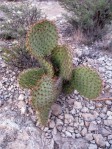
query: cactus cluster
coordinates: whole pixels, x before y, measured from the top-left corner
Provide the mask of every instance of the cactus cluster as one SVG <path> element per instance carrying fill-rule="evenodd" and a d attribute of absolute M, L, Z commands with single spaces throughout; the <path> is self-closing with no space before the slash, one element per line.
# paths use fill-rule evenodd
<path fill-rule="evenodd" d="M 41 68 L 33 68 L 23 71 L 19 76 L 19 83 L 22 87 L 31 89 L 32 101 L 32 105 L 38 113 L 39 114 L 38 116 L 42 125 L 46 125 L 49 115 L 49 113 L 51 106 L 56 100 L 62 91 L 66 93 L 72 93 L 76 88 L 82 96 L 83 95 L 88 98 L 92 99 L 96 98 L 100 94 L 102 86 L 102 82 L 97 72 L 87 67 L 83 67 L 73 68 L 72 59 L 71 53 L 66 45 L 58 45 L 58 33 L 55 25 L 50 21 L 46 20 L 42 20 L 42 21 L 37 23 L 32 26 L 28 32 L 26 42 L 26 46 L 29 52 L 37 59 L 40 64 Z"/>

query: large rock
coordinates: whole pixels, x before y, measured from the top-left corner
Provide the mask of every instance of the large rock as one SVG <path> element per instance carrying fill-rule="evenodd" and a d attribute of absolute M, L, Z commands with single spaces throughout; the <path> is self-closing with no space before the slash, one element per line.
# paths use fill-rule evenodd
<path fill-rule="evenodd" d="M 60 134 L 58 133 L 57 135 L 53 136 L 53 138 L 58 145 L 58 149 L 87 149 L 89 145 L 87 141 L 83 139 L 79 138 L 80 139 L 65 138 L 62 138 Z"/>
<path fill-rule="evenodd" d="M 3 149 L 17 149 L 15 148 L 22 149 L 54 149 L 54 143 L 53 139 L 47 139 L 45 136 L 44 132 L 43 132 L 33 124 L 33 123 L 30 119 L 30 118 L 24 115 L 21 115 L 20 111 L 16 109 L 14 103 L 13 104 L 13 108 L 17 110 L 11 110 L 12 105 L 9 105 L 5 106 L 5 105 L 0 108 L 0 148 Z"/>

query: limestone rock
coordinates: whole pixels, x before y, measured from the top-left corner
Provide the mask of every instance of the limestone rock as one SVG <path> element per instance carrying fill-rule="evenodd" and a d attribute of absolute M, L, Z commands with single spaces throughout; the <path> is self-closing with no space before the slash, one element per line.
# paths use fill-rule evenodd
<path fill-rule="evenodd" d="M 93 136 L 95 140 L 95 141 L 97 144 L 98 145 L 101 147 L 104 147 L 106 144 L 105 140 L 101 134 L 93 134 Z"/>

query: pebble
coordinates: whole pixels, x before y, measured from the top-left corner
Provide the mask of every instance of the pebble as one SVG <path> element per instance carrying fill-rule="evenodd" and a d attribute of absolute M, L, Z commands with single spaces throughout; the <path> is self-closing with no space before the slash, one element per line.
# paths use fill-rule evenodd
<path fill-rule="evenodd" d="M 100 146 L 100 147 L 104 147 L 106 144 L 105 140 L 101 134 L 93 134 L 93 138 L 95 139 L 96 144 Z"/>
<path fill-rule="evenodd" d="M 18 100 L 22 100 L 21 101 L 25 99 L 23 98 L 25 98 L 23 94 L 20 94 L 18 98 Z"/>
<path fill-rule="evenodd" d="M 74 108 L 77 109 L 82 109 L 82 106 L 80 102 L 75 101 L 74 104 Z"/>
<path fill-rule="evenodd" d="M 70 126 L 68 126 L 67 128 L 67 132 L 68 131 L 72 133 L 74 133 L 74 128 Z"/>
<path fill-rule="evenodd" d="M 65 121 L 68 123 L 70 123 L 74 121 L 74 117 L 73 116 L 69 114 L 65 114 Z"/>
<path fill-rule="evenodd" d="M 19 101 L 18 104 L 19 105 L 17 105 L 21 112 L 21 114 L 25 114 L 26 110 L 26 105 L 24 101 Z"/>
<path fill-rule="evenodd" d="M 88 149 L 97 149 L 97 145 L 93 144 L 90 144 Z"/>
<path fill-rule="evenodd" d="M 105 102 L 107 105 L 111 105 L 112 103 L 110 100 L 106 100 Z"/>
<path fill-rule="evenodd" d="M 52 114 L 54 114 L 56 116 L 60 115 L 62 112 L 62 110 L 61 106 L 57 104 L 53 104 L 51 108 L 52 112 Z"/>
<path fill-rule="evenodd" d="M 81 110 L 81 112 L 85 113 L 90 111 L 89 110 L 87 107 L 83 107 Z"/>
<path fill-rule="evenodd" d="M 87 128 L 84 127 L 82 131 L 81 130 L 81 135 L 84 136 L 87 134 Z"/>
<path fill-rule="evenodd" d="M 108 138 L 110 140 L 112 140 L 112 135 L 109 135 Z"/>
<path fill-rule="evenodd" d="M 92 121 L 96 119 L 98 117 L 98 113 L 97 112 L 93 114 L 87 113 L 82 114 L 82 117 L 87 121 Z"/>
<path fill-rule="evenodd" d="M 52 120 L 51 122 L 50 120 L 49 126 L 50 128 L 54 128 L 55 124 L 56 123 Z"/>
<path fill-rule="evenodd" d="M 92 141 L 93 140 L 93 136 L 92 133 L 88 133 L 89 134 L 86 134 L 85 138 L 87 139 L 85 140 Z"/>
<path fill-rule="evenodd" d="M 72 134 L 70 132 L 66 131 L 65 133 L 67 137 L 72 137 Z"/>
<path fill-rule="evenodd" d="M 92 131 L 98 131 L 98 126 L 95 124 L 91 122 L 89 126 L 89 129 L 87 129 L 91 132 Z"/>
<path fill-rule="evenodd" d="M 110 126 L 111 128 L 112 124 L 112 120 L 104 120 L 104 124 L 107 126 Z"/>
<path fill-rule="evenodd" d="M 111 134 L 111 131 L 106 130 L 108 129 L 102 128 L 102 135 L 106 137 Z"/>
<path fill-rule="evenodd" d="M 106 140 L 106 147 L 110 147 L 109 141 L 108 143 Z"/>

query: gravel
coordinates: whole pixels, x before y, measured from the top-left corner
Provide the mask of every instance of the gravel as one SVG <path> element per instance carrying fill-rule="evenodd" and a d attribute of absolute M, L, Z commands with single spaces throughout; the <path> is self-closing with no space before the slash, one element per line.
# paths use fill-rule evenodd
<path fill-rule="evenodd" d="M 73 42 L 71 38 L 65 37 L 63 42 L 68 42 L 71 46 L 73 53 L 73 61 L 74 65 L 79 65 L 81 64 L 95 68 L 99 73 L 104 81 L 104 85 L 103 90 L 101 96 L 98 101 L 90 101 L 84 98 L 76 91 L 72 94 L 65 97 L 61 95 L 53 105 L 50 112 L 50 116 L 48 126 L 44 127 L 40 126 L 38 119 L 35 112 L 32 108 L 30 104 L 30 94 L 29 90 L 22 90 L 19 86 L 17 81 L 17 77 L 20 72 L 19 72 L 17 68 L 12 68 L 8 67 L 0 56 L 0 119 L 0 149 L 16 149 L 14 148 L 23 149 L 77 149 L 112 149 L 112 100 L 108 100 L 112 97 L 112 53 L 110 53 L 99 50 L 99 48 L 95 46 L 89 47 L 82 45 L 81 47 L 77 47 Z M 59 14 L 55 19 L 57 18 L 56 23 L 60 31 L 62 38 L 64 33 L 65 25 L 64 21 Z M 43 2 L 42 6 L 43 10 L 49 13 L 46 3 Z M 54 2 L 49 2 L 49 8 L 56 3 Z M 1 47 L 7 43 L 0 41 Z M 50 15 L 50 19 L 53 19 L 51 13 Z M 107 100 L 101 101 L 104 99 L 109 99 Z M 34 0 L 34 4 L 36 3 Z M 58 6 L 57 1 L 56 4 Z"/>

